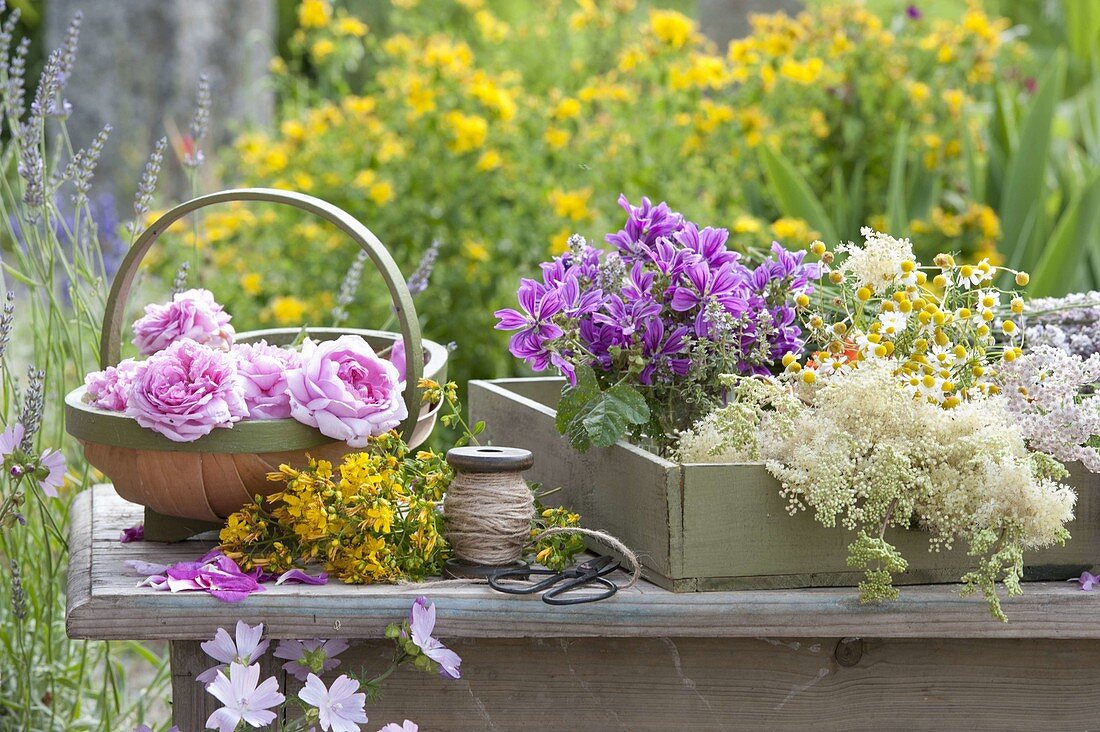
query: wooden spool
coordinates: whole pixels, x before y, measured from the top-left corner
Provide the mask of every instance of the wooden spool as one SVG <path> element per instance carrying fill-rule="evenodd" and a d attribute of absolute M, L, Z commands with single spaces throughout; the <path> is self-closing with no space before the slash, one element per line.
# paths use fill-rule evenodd
<path fill-rule="evenodd" d="M 83 386 L 66 396 L 66 430 L 83 445 L 86 459 L 110 479 L 121 497 L 147 507 L 146 538 L 175 540 L 220 526 L 226 517 L 259 495 L 267 495 L 280 489 L 266 475 L 284 463 L 303 468 L 309 457 L 337 461 L 354 449 L 292 419 L 241 420 L 230 429 L 217 429 L 193 442 L 177 442 L 140 426 L 133 418 L 85 404 Z M 141 262 L 159 236 L 181 217 L 206 206 L 235 201 L 264 201 L 297 207 L 328 221 L 354 240 L 367 254 L 386 282 L 400 326 L 400 333 L 344 328 L 309 328 L 308 335 L 316 340 L 330 340 L 345 334 L 359 334 L 377 349 L 389 347 L 400 337 L 406 345 L 406 386 L 404 397 L 409 415 L 399 429 L 410 446 L 421 444 L 432 432 L 440 404 L 421 407 L 420 377 L 444 381 L 448 351 L 439 344 L 422 339 L 410 292 L 393 258 L 374 234 L 346 211 L 314 197 L 295 192 L 271 189 L 236 189 L 198 197 L 169 210 L 143 232 L 123 260 L 108 298 L 101 337 L 100 357 L 101 369 L 120 362 L 126 302 Z M 299 327 L 240 333 L 237 342 L 265 340 L 274 345 L 287 345 L 301 333 Z"/>
<path fill-rule="evenodd" d="M 454 507 L 455 495 L 460 490 L 473 493 L 478 492 L 486 480 L 492 480 L 522 503 L 530 504 L 530 514 L 534 515 L 533 498 L 523 475 L 523 471 L 530 469 L 534 463 L 533 454 L 525 449 L 494 446 L 470 446 L 451 449 L 446 456 L 448 464 L 454 469 L 456 476 L 444 500 L 444 516 L 448 516 L 448 505 Z M 473 556 L 464 556 L 462 548 L 449 523 L 446 534 L 456 555 L 445 563 L 443 573 L 445 577 L 485 579 L 503 570 L 524 568 L 528 566 L 522 559 L 522 542 L 516 549 L 511 561 L 502 561 L 496 564 L 487 564 Z"/>

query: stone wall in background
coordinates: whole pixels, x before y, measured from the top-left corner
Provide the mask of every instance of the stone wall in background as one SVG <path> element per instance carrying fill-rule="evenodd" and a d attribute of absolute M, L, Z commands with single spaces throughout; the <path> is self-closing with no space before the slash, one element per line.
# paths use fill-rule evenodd
<path fill-rule="evenodd" d="M 62 41 L 71 18 L 78 9 L 84 15 L 77 68 L 64 94 L 75 108 L 69 124 L 75 147 L 86 146 L 107 122 L 115 128 L 97 172 L 98 187 L 111 186 L 119 198 L 123 216 L 145 161 L 157 138 L 167 134 L 177 150 L 167 154 L 162 192 L 176 199 L 188 191 L 179 161 L 179 147 L 191 118 L 199 75 L 206 72 L 210 80 L 213 99 L 211 133 L 204 147 L 214 150 L 244 124 L 270 121 L 275 103 L 265 76 L 275 37 L 276 14 L 273 0 L 46 0 L 47 39 L 51 48 Z M 203 175 L 211 176 L 214 166 L 205 165 Z M 205 180 L 202 189 L 210 190 L 215 181 Z"/>
<path fill-rule="evenodd" d="M 758 13 L 774 13 L 782 11 L 792 15 L 803 9 L 804 4 L 798 0 L 698 0 L 698 14 L 700 26 L 704 34 L 717 43 L 720 49 L 724 50 L 731 39 L 747 36 L 750 30 L 748 15 Z"/>

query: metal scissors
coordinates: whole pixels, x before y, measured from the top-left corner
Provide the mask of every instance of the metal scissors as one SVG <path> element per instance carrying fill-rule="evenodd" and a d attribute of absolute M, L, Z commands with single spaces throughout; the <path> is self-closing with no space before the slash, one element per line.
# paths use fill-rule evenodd
<path fill-rule="evenodd" d="M 572 605 L 598 601 L 612 597 L 618 590 L 617 585 L 604 577 L 620 567 L 610 556 L 599 556 L 562 571 L 523 568 L 498 572 L 490 576 L 488 582 L 492 589 L 506 594 L 533 594 L 542 592 L 542 601 L 551 605 Z M 601 592 L 567 596 L 572 590 L 596 586 L 604 588 Z M 530 580 L 532 576 L 541 576 L 545 578 L 526 584 L 511 582 L 502 584 L 501 580 Z"/>

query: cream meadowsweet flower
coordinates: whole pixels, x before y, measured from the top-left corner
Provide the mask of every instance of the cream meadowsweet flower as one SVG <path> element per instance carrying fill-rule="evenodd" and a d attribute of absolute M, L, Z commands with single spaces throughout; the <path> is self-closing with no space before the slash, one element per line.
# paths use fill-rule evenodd
<path fill-rule="evenodd" d="M 859 285 L 868 287 L 876 294 L 882 294 L 889 288 L 903 283 L 911 273 L 903 272 L 903 263 L 915 261 L 914 253 L 909 239 L 897 239 L 868 227 L 863 227 L 860 232 L 865 241 L 862 247 L 851 242 L 839 246 L 837 250 L 848 254 L 845 260 L 838 268 L 846 276 L 853 276 Z"/>

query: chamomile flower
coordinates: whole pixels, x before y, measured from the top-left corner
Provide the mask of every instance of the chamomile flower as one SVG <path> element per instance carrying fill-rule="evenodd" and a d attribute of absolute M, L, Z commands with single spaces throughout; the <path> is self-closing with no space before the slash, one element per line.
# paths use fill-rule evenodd
<path fill-rule="evenodd" d="M 888 336 L 895 337 L 901 333 L 906 329 L 908 322 L 908 314 L 903 312 L 894 311 L 892 312 L 884 312 L 879 315 L 879 321 L 882 325 L 881 332 Z"/>

